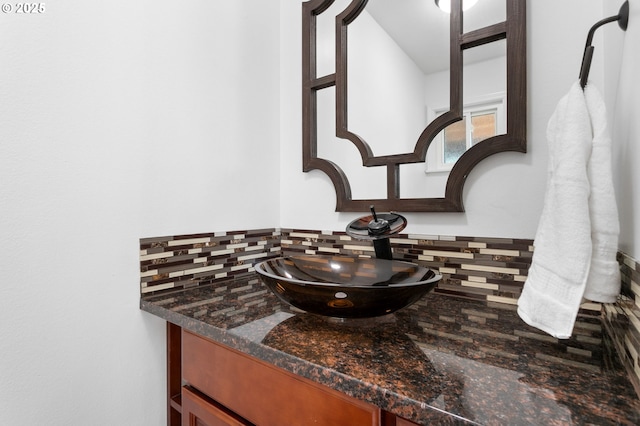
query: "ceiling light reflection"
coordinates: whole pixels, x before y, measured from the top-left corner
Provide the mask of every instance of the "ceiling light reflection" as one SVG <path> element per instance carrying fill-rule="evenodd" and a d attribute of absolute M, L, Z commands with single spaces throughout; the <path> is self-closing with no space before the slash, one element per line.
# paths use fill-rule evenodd
<path fill-rule="evenodd" d="M 451 9 L 451 0 L 435 0 L 436 5 L 442 10 L 447 13 L 450 13 Z M 475 5 L 478 1 L 479 0 L 463 0 L 463 4 L 462 8 L 464 12 L 465 11 L 469 9 Z"/>

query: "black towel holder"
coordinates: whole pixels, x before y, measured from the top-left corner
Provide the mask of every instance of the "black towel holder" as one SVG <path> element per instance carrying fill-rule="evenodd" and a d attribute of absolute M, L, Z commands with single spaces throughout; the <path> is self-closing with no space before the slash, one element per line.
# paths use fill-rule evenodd
<path fill-rule="evenodd" d="M 589 74 L 594 48 L 592 44 L 593 37 L 595 32 L 599 27 L 608 23 L 615 22 L 617 21 L 622 30 L 626 31 L 629 18 L 629 5 L 628 0 L 626 0 L 621 7 L 618 15 L 612 16 L 601 20 L 592 26 L 588 34 L 583 57 L 580 73 L 580 82 L 582 89 L 586 86 Z"/>

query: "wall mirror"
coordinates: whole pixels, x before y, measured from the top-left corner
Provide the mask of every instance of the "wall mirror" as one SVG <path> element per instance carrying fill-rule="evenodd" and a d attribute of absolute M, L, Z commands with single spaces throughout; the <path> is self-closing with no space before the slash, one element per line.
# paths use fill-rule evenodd
<path fill-rule="evenodd" d="M 442 11 L 433 0 L 311 0 L 303 3 L 303 171 L 320 170 L 328 175 L 337 191 L 336 211 L 366 212 L 373 203 L 378 210 L 409 211 L 464 211 L 462 196 L 464 182 L 473 167 L 486 157 L 504 151 L 526 152 L 526 0 L 451 0 L 449 12 Z"/>

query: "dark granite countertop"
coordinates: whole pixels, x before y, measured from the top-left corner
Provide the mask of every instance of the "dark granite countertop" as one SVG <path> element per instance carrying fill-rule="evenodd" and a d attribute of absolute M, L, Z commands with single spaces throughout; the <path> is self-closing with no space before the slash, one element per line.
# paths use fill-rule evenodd
<path fill-rule="evenodd" d="M 141 301 L 141 309 L 191 331 L 398 415 L 419 424 L 484 424 L 488 425 L 611 424 L 640 425 L 640 402 L 620 363 L 598 318 L 581 318 L 571 339 L 559 341 L 523 323 L 516 314 L 515 306 L 459 299 L 431 293 L 412 306 L 390 315 L 374 319 L 342 321 L 315 316 L 294 310 L 282 303 L 252 273 L 232 280 L 155 296 L 145 296 Z"/>

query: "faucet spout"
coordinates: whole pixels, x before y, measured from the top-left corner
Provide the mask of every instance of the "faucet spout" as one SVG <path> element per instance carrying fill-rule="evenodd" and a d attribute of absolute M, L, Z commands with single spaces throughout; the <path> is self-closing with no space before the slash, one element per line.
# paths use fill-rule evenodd
<path fill-rule="evenodd" d="M 373 240 L 373 244 L 376 256 L 376 257 L 380 259 L 393 260 L 393 256 L 389 238 L 385 238 L 383 239 Z"/>

